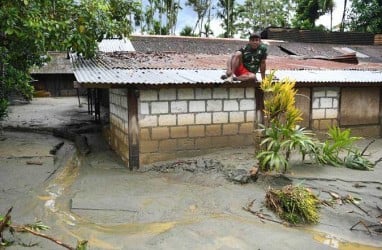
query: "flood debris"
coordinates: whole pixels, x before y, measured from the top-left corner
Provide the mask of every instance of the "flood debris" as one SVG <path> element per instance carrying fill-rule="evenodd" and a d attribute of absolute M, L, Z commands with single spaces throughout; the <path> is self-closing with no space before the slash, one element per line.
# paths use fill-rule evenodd
<path fill-rule="evenodd" d="M 299 185 L 300 186 L 287 185 L 280 189 L 271 188 L 267 191 L 265 199 L 265 205 L 270 209 L 276 213 L 280 218 L 292 224 L 315 224 L 319 222 L 319 216 L 318 209 L 320 202 L 316 195 L 309 189 Z"/>
<path fill-rule="evenodd" d="M 256 211 L 252 210 L 252 207 L 255 201 L 256 201 L 254 198 L 248 205 L 244 207 L 242 207 L 242 209 L 258 217 L 264 223 L 265 220 L 280 224 L 287 225 L 289 225 L 289 223 L 272 219 L 268 214 L 264 214 L 264 213 L 260 211 Z"/>
<path fill-rule="evenodd" d="M 328 201 L 322 200 L 324 201 L 321 201 L 322 204 L 327 205 L 332 207 L 333 204 L 337 204 L 340 205 L 348 203 L 352 204 L 364 213 L 369 216 L 370 216 L 369 212 L 364 209 L 358 204 L 361 199 L 357 197 L 353 197 L 352 195 L 348 194 L 344 196 L 342 196 L 332 191 L 328 191 L 324 190 L 321 192 L 325 192 L 329 194 L 332 198 L 332 200 Z"/>
<path fill-rule="evenodd" d="M 43 162 L 42 161 L 34 160 L 30 160 L 26 161 L 26 164 L 29 165 L 43 165 Z"/>
<path fill-rule="evenodd" d="M 29 233 L 36 236 L 47 239 L 64 248 L 71 250 L 87 250 L 87 240 L 82 240 L 78 242 L 76 247 L 73 247 L 68 244 L 61 241 L 55 238 L 42 233 L 39 231 L 45 231 L 51 229 L 40 221 L 30 224 L 24 224 L 22 225 L 14 224 L 11 219 L 11 213 L 14 207 L 10 207 L 4 217 L 0 215 L 0 246 L 9 246 L 14 244 L 18 244 L 27 247 L 32 247 L 37 245 L 37 243 L 28 244 L 24 243 L 17 237 L 15 237 L 15 233 Z M 10 238 L 7 238 L 4 233 L 7 231 L 9 232 Z"/>
<path fill-rule="evenodd" d="M 361 225 L 365 228 L 369 235 L 371 235 L 373 231 L 377 233 L 382 233 L 382 225 L 381 223 L 377 224 L 368 224 L 362 220 L 360 220 L 350 228 L 351 232 L 353 230 L 359 230 L 355 228 L 359 225 Z"/>

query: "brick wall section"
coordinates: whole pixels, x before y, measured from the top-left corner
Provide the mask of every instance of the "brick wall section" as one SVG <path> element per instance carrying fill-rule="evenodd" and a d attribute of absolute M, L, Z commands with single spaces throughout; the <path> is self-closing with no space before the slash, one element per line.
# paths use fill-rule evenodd
<path fill-rule="evenodd" d="M 325 130 L 332 126 L 338 126 L 339 102 L 340 89 L 334 87 L 332 88 L 313 88 L 312 107 L 312 128 L 319 130 Z"/>
<path fill-rule="evenodd" d="M 128 110 L 127 89 L 110 89 L 109 102 L 110 100 L 110 124 L 109 139 L 109 143 L 113 149 L 119 155 L 126 164 L 128 164 L 129 153 L 128 146 Z"/>
<path fill-rule="evenodd" d="M 230 88 L 216 87 L 218 88 L 173 88 L 144 90 L 140 91 L 139 111 L 140 141 L 140 156 L 142 164 L 179 157 L 196 155 L 211 150 L 227 147 L 239 147 L 253 144 L 253 127 L 255 103 L 254 96 L 254 88 L 250 87 Z"/>

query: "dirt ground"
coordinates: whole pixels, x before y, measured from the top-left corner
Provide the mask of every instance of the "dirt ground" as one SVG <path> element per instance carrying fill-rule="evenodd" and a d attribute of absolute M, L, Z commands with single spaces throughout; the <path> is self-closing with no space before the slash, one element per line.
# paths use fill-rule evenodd
<path fill-rule="evenodd" d="M 51 135 L 55 129 L 64 128 L 76 129 L 95 125 L 88 113 L 85 99 L 79 107 L 77 98 L 36 98 L 30 104 L 11 106 L 9 116 L 2 124 L 4 130 L 0 140 L 0 214 L 4 214 L 9 207 L 13 207 L 12 222 L 21 224 L 40 220 L 52 228 L 44 233 L 73 246 L 80 240 L 89 240 L 89 249 L 345 249 L 382 249 L 382 235 L 377 226 L 368 228 L 363 225 L 380 225 L 382 212 L 382 166 L 379 162 L 373 171 L 363 171 L 296 163 L 287 175 L 266 175 L 245 184 L 237 184 L 239 173 L 247 172 L 255 164 L 253 148 L 227 149 L 220 152 L 193 158 L 180 159 L 143 166 L 140 170 L 130 171 L 106 144 L 98 130 L 84 130 L 91 152 L 86 155 L 79 154 L 72 141 Z M 316 225 L 291 227 L 270 220 L 281 221 L 263 205 L 266 190 L 270 187 L 280 187 L 287 184 L 300 184 L 310 188 L 322 199 L 328 200 L 332 198 L 329 193 L 335 193 L 342 197 L 351 196 L 360 200 L 358 204 L 338 202 L 333 206 L 320 206 L 320 223 Z M 29 235 L 21 235 L 20 240 L 26 244 L 35 243 L 39 245 L 28 248 L 15 244 L 8 249 L 65 249 L 47 240 Z M 382 139 L 377 139 L 368 149 L 369 160 L 374 161 L 382 157 Z M 362 149 L 373 139 L 364 139 L 357 144 Z M 243 210 L 253 202 L 251 209 L 255 214 Z M 350 230 L 359 221 L 363 222 Z"/>

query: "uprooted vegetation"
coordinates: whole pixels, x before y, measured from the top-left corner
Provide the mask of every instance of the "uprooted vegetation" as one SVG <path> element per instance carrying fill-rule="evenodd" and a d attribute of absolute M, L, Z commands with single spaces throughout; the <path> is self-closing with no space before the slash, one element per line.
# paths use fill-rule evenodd
<path fill-rule="evenodd" d="M 265 204 L 269 209 L 273 211 L 282 219 L 292 224 L 314 224 L 319 222 L 319 216 L 318 209 L 320 201 L 310 190 L 302 186 L 296 186 L 288 185 L 280 189 L 275 189 L 271 188 L 267 191 L 266 196 Z"/>
<path fill-rule="evenodd" d="M 314 161 L 319 164 L 331 165 L 336 167 L 343 166 L 354 169 L 361 170 L 372 170 L 375 165 L 363 156 L 369 144 L 362 152 L 355 147 L 353 143 L 362 138 L 351 136 L 350 129 L 341 130 L 337 127 L 328 128 L 328 139 L 321 143 L 313 132 L 299 126 L 298 124 L 302 119 L 302 112 L 295 105 L 295 98 L 297 91 L 295 88 L 295 82 L 288 79 L 277 81 L 273 80 L 274 72 L 263 80 L 260 86 L 264 93 L 265 98 L 264 105 L 265 123 L 259 125 L 262 131 L 263 137 L 261 144 L 261 151 L 255 156 L 259 160 L 260 170 L 265 171 L 281 171 L 286 172 L 290 166 L 289 161 L 292 153 L 297 153 L 301 155 L 303 162 L 307 155 Z M 340 158 L 342 153 L 345 153 L 346 157 Z"/>
<path fill-rule="evenodd" d="M 36 221 L 35 223 L 19 225 L 12 222 L 11 217 L 11 213 L 13 208 L 11 207 L 3 217 L 0 213 L 0 250 L 3 247 L 7 247 L 13 245 L 19 245 L 25 247 L 33 247 L 39 244 L 37 243 L 24 243 L 20 238 L 15 235 L 18 233 L 29 233 L 38 237 L 44 238 L 64 248 L 71 250 L 86 250 L 88 241 L 84 240 L 78 242 L 76 247 L 73 247 L 59 240 L 45 234 L 41 233 L 41 231 L 46 231 L 50 229 L 47 225 L 45 225 L 40 221 Z"/>

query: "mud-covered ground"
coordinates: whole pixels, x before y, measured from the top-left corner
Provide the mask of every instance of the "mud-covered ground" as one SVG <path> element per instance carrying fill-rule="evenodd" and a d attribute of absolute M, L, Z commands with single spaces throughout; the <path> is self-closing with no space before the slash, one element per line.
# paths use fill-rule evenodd
<path fill-rule="evenodd" d="M 39 219 L 52 228 L 46 234 L 75 247 L 77 240 L 89 240 L 89 249 L 382 249 L 382 235 L 380 231 L 382 200 L 382 167 L 380 163 L 371 171 L 360 171 L 343 168 L 326 167 L 296 162 L 287 175 L 260 175 L 256 182 L 248 177 L 248 172 L 255 164 L 253 148 L 228 149 L 208 155 L 152 164 L 133 171 L 126 169 L 121 161 L 107 145 L 97 129 L 82 129 L 90 148 L 90 153 L 86 155 L 78 153 L 73 142 L 64 138 L 53 136 L 54 130 L 63 127 L 73 129 L 96 127 L 88 115 L 86 102 L 79 108 L 77 98 L 39 98 L 26 105 L 12 106 L 7 120 L 3 122 L 4 131 L 0 141 L 0 215 L 13 205 L 12 219 L 14 223 L 29 223 Z M 332 195 L 337 194 L 345 199 L 337 199 L 333 206 L 322 205 L 320 209 L 320 223 L 312 226 L 288 227 L 263 205 L 266 190 L 270 187 L 279 187 L 291 183 L 307 186 L 323 200 L 332 200 Z M 20 239 L 25 243 L 40 243 L 31 249 L 65 249 L 45 239 L 24 234 Z M 374 161 L 382 157 L 382 140 L 378 139 L 368 148 L 369 159 Z M 359 148 L 364 148 L 372 139 L 366 139 L 359 142 Z M 346 203 L 345 197 L 357 198 L 359 203 Z M 16 244 L 8 249 L 30 249 Z M 365 225 L 378 225 L 366 229 Z M 253 214 L 242 208 L 250 209 Z M 353 230 L 349 230 L 361 221 Z"/>

